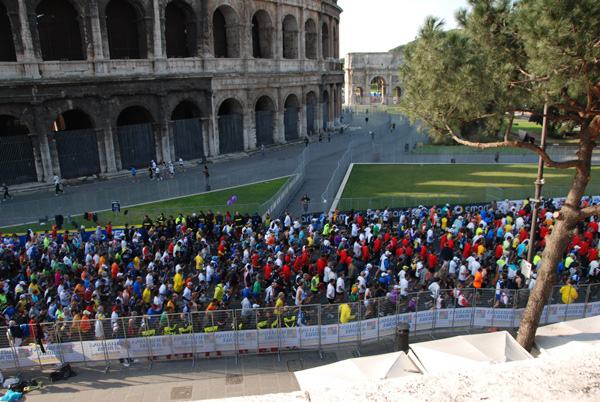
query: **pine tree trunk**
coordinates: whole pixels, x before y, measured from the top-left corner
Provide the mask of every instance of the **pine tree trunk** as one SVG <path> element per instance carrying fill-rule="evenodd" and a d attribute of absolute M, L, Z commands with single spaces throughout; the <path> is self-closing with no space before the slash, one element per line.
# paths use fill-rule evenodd
<path fill-rule="evenodd" d="M 557 281 L 557 267 L 562 258 L 562 254 L 566 251 L 569 243 L 575 234 L 576 226 L 579 216 L 580 204 L 585 192 L 590 176 L 592 151 L 595 145 L 591 135 L 594 130 L 588 125 L 584 125 L 581 130 L 578 157 L 584 166 L 577 169 L 573 184 L 558 216 L 555 220 L 553 232 L 546 237 L 546 246 L 542 255 L 542 263 L 537 275 L 537 280 L 521 319 L 517 340 L 522 347 L 529 352 L 533 346 L 535 335 L 544 307 L 550 296 L 553 287 Z"/>

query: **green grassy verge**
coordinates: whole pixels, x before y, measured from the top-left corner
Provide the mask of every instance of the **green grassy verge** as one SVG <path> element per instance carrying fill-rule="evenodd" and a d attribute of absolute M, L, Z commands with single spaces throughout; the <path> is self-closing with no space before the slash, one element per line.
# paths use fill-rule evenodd
<path fill-rule="evenodd" d="M 452 204 L 490 201 L 490 195 L 498 199 L 527 197 L 533 195 L 534 187 L 533 183 L 537 175 L 537 165 L 462 165 L 458 164 L 446 165 L 410 165 L 382 164 L 380 165 L 355 165 L 344 190 L 338 208 L 342 210 L 357 209 L 392 207 L 402 207 L 448 203 Z M 546 182 L 543 193 L 546 197 L 564 197 L 573 181 L 574 169 L 560 170 L 547 168 L 544 175 Z M 593 167 L 589 186 L 590 194 L 597 194 L 600 184 L 600 167 Z"/>
<path fill-rule="evenodd" d="M 278 179 L 255 184 L 179 198 L 163 201 L 154 202 L 130 207 L 121 205 L 121 212 L 116 214 L 110 211 L 105 211 L 98 213 L 99 222 L 103 227 L 110 221 L 115 225 L 122 225 L 126 223 L 140 225 L 146 213 L 153 221 L 159 213 L 164 213 L 167 218 L 170 214 L 175 217 L 180 213 L 187 215 L 202 210 L 206 212 L 210 208 L 215 214 L 218 210 L 224 215 L 227 210 L 231 213 L 238 211 L 243 214 L 247 212 L 251 214 L 258 211 L 259 206 L 270 199 L 285 183 L 288 177 Z M 52 222 L 46 225 L 34 223 L 26 227 L 22 225 L 0 228 L 1 233 L 23 233 L 28 229 L 39 231 L 51 229 Z M 84 224 L 88 229 L 94 227 L 93 222 L 84 220 L 82 215 L 76 215 L 71 218 L 80 226 Z M 237 200 L 231 208 L 226 204 L 235 195 Z M 73 229 L 73 225 L 69 228 L 65 221 L 63 228 Z M 123 214 L 126 209 L 128 211 L 127 215 Z"/>

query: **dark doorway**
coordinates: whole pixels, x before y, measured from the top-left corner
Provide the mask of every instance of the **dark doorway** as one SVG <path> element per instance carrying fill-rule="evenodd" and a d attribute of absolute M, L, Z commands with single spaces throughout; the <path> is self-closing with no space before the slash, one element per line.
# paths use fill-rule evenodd
<path fill-rule="evenodd" d="M 146 57 L 142 53 L 140 47 L 140 22 L 133 6 L 123 0 L 113 0 L 106 6 L 106 24 L 108 36 L 110 55 L 110 59 L 138 59 Z"/>
<path fill-rule="evenodd" d="M 178 5 L 172 2 L 167 5 L 165 12 L 165 33 L 167 58 L 183 58 L 190 57 L 190 52 L 188 46 L 188 32 L 186 24 L 186 16 L 183 10 Z"/>
<path fill-rule="evenodd" d="M 12 116 L 0 115 L 0 180 L 8 185 L 15 184 L 33 182 L 37 182 L 37 173 L 34 156 L 32 141 L 28 135 L 29 131 L 26 125 L 20 120 Z"/>
<path fill-rule="evenodd" d="M 97 141 L 95 132 L 91 121 L 85 113 L 77 110 L 71 110 L 60 114 L 54 124 L 55 140 L 61 173 L 62 176 L 67 178 L 76 177 L 100 173 L 100 166 Z"/>
<path fill-rule="evenodd" d="M 10 20 L 7 11 L 6 7 L 0 2 L 0 61 L 17 61 L 14 42 Z"/>
<path fill-rule="evenodd" d="M 155 143 L 155 139 L 151 115 L 146 109 L 137 106 L 133 106 L 122 111 L 117 120 L 117 135 L 122 169 L 128 169 L 132 166 L 139 168 L 149 166 L 152 160 L 156 159 Z"/>
<path fill-rule="evenodd" d="M 78 14 L 75 8 L 71 4 L 64 0 L 44 0 L 36 7 L 36 22 L 43 60 L 83 60 L 86 58 L 82 48 L 81 33 L 78 18 Z"/>

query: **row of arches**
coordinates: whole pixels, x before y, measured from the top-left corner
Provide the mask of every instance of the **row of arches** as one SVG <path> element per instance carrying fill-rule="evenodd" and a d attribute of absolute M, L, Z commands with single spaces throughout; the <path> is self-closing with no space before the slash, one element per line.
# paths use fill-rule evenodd
<path fill-rule="evenodd" d="M 208 42 L 215 58 L 236 58 L 249 57 L 269 59 L 279 58 L 288 59 L 319 59 L 319 52 L 323 59 L 339 58 L 339 27 L 336 19 L 320 21 L 320 27 L 311 16 L 301 23 L 294 14 L 286 14 L 281 21 L 274 20 L 267 9 L 256 10 L 247 24 L 239 16 L 244 14 L 232 5 L 222 5 L 216 8 L 206 23 L 209 29 L 204 29 L 202 21 L 192 4 L 184 0 L 172 0 L 159 10 L 164 25 L 160 39 L 164 53 L 167 58 L 201 57 L 204 53 L 200 48 L 203 42 Z M 74 0 L 41 0 L 35 8 L 35 27 L 43 60 L 87 60 L 86 43 L 93 42 L 93 36 L 81 16 L 88 12 Z M 108 47 L 108 58 L 113 59 L 147 59 L 150 47 L 148 43 L 154 31 L 152 19 L 148 19 L 150 11 L 143 8 L 140 3 L 129 0 L 111 0 L 99 11 L 100 29 Z M 13 25 L 6 7 L 0 1 L 0 61 L 17 61 Z M 242 49 L 242 38 L 246 37 L 244 29 L 250 29 L 251 45 L 247 56 Z M 281 34 L 281 43 L 277 43 L 279 30 Z M 299 43 L 304 36 L 303 48 Z"/>
<path fill-rule="evenodd" d="M 208 154 L 211 147 L 221 154 L 239 152 L 252 148 L 300 138 L 302 132 L 309 133 L 315 132 L 317 127 L 317 106 L 319 99 L 314 91 L 308 91 L 304 105 L 296 94 L 289 94 L 280 105 L 269 95 L 261 95 L 255 102 L 254 107 L 249 109 L 238 99 L 231 97 L 221 102 L 216 111 L 216 121 L 210 122 L 210 112 L 202 109 L 192 100 L 181 100 L 167 118 L 168 152 L 162 151 L 163 122 L 156 121 L 149 109 L 141 104 L 125 107 L 107 127 L 101 127 L 103 123 L 81 109 L 72 109 L 61 112 L 52 120 L 51 134 L 47 135 L 49 156 L 54 162 L 51 167 L 62 177 L 71 178 L 92 175 L 106 171 L 101 150 L 106 148 L 105 141 L 113 144 L 116 169 L 124 170 L 147 167 L 151 160 L 181 158 L 185 160 L 199 159 Z M 14 116 L 0 113 L 0 177 L 9 184 L 32 182 L 38 181 L 43 150 L 40 136 L 29 131 L 27 123 Z M 329 94 L 326 89 L 322 94 L 323 118 L 326 123 L 329 104 Z M 216 129 L 216 138 L 211 137 L 212 128 Z"/>

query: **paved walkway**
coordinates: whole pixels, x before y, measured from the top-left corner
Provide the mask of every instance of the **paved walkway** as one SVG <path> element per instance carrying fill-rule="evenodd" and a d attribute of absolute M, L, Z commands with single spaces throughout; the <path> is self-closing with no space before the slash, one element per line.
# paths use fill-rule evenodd
<path fill-rule="evenodd" d="M 110 180 L 90 182 L 77 182 L 65 185 L 66 196 L 55 196 L 53 185 L 44 186 L 38 191 L 20 194 L 17 185 L 14 190 L 15 199 L 0 203 L 0 226 L 31 222 L 45 216 L 52 218 L 57 214 L 73 216 L 100 209 L 82 205 L 82 200 L 99 199 L 103 200 L 104 209 L 110 209 L 110 199 L 120 199 L 122 209 L 135 202 L 127 203 L 127 194 L 134 191 L 136 186 L 148 186 L 149 191 L 143 191 L 143 202 L 150 202 L 175 196 L 177 191 L 189 190 L 196 193 L 204 192 L 203 166 L 197 163 L 189 167 L 183 172 L 177 172 L 174 179 L 166 179 L 159 183 L 149 181 L 147 169 L 140 169 L 137 173 L 141 183 L 133 185 L 128 171 Z M 244 153 L 217 157 L 209 161 L 211 190 L 217 190 L 276 178 L 292 173 L 298 165 L 297 160 L 305 148 L 303 141 L 267 149 L 266 158 L 262 158 L 260 152 Z M 299 216 L 303 211 L 299 200 L 305 192 L 311 199 L 319 200 L 329 181 L 330 174 L 337 166 L 339 158 L 345 152 L 350 141 L 365 135 L 367 129 L 360 126 L 362 119 L 356 118 L 357 127 L 342 134 L 334 132 L 329 143 L 325 134 L 322 142 L 318 142 L 317 135 L 310 138 L 311 155 L 316 157 L 308 163 L 306 180 L 300 191 L 290 203 L 289 208 L 293 216 Z M 384 121 L 382 117 L 371 116 L 369 124 L 369 129 Z"/>

